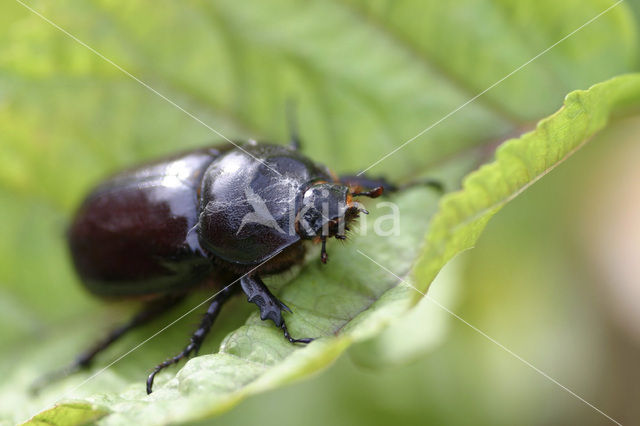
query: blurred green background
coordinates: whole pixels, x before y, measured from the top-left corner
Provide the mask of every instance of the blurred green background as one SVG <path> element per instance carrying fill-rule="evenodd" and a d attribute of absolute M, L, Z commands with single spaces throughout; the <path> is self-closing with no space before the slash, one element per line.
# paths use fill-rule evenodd
<path fill-rule="evenodd" d="M 359 171 L 615 3 L 595 1 L 313 2 L 149 1 L 103 1 L 28 2 L 34 8 L 228 137 L 285 140 L 284 103 L 291 96 L 299 102 L 300 125 L 308 154 L 340 171 Z M 13 0 L 6 0 L 0 9 L 0 375 L 12 378 L 0 387 L 0 417 L 11 423 L 34 413 L 21 388 L 35 376 L 29 365 L 40 362 L 60 365 L 87 342 L 97 325 L 106 328 L 128 314 L 130 307 L 106 307 L 81 291 L 65 256 L 63 233 L 70 214 L 87 189 L 107 173 L 145 159 L 220 139 L 205 127 L 150 92 Z M 459 255 L 429 291 L 447 307 L 623 424 L 640 423 L 640 285 L 640 175 L 638 171 L 640 120 L 629 118 L 603 132 L 572 158 L 519 197 L 492 220 L 474 250 Z M 437 328 L 411 363 L 364 369 L 345 356 L 325 372 L 306 381 L 250 398 L 212 422 L 224 424 L 437 424 L 604 424 L 604 417 L 461 322 L 422 301 L 436 325 L 418 323 L 414 327 Z M 454 176 L 489 158 L 496 144 L 558 109 L 565 94 L 621 73 L 637 71 L 637 22 L 640 3 L 627 0 L 374 169 L 399 180 L 420 175 Z M 150 361 L 167 356 L 167 342 L 181 342 L 197 320 L 196 316 L 114 369 L 120 376 L 137 375 Z M 240 325 L 252 309 L 239 299 L 202 352 L 214 351 L 224 335 Z M 117 347 L 122 352 L 158 328 L 151 326 Z M 106 380 L 121 386 L 116 375 Z"/>

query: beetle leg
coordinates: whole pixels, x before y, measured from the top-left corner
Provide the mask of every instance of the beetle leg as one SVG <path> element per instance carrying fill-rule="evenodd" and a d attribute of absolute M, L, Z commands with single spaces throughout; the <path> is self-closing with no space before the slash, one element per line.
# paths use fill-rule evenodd
<path fill-rule="evenodd" d="M 290 147 L 295 150 L 299 151 L 301 147 L 300 137 L 299 136 L 297 119 L 296 112 L 296 103 L 292 100 L 288 100 L 286 106 L 287 123 L 288 125 L 290 137 Z"/>
<path fill-rule="evenodd" d="M 235 291 L 235 286 L 228 286 L 223 289 L 214 297 L 201 322 L 199 327 L 192 335 L 189 343 L 182 352 L 156 366 L 152 372 L 148 377 L 146 384 L 146 388 L 147 394 L 151 394 L 152 390 L 154 379 L 158 372 L 171 365 L 178 363 L 180 360 L 198 352 L 199 349 L 210 330 L 212 325 L 219 313 L 223 305 Z"/>
<path fill-rule="evenodd" d="M 184 295 L 170 295 L 150 302 L 137 314 L 127 323 L 113 330 L 103 339 L 77 357 L 71 364 L 64 368 L 48 374 L 40 378 L 31 386 L 31 390 L 35 393 L 48 384 L 54 382 L 82 369 L 88 368 L 96 356 L 103 351 L 129 331 L 154 319 L 184 299 Z"/>
<path fill-rule="evenodd" d="M 129 322 L 115 329 L 103 340 L 97 343 L 96 345 L 80 355 L 75 362 L 81 369 L 89 366 L 97 354 L 109 347 L 113 343 L 127 332 L 139 326 L 144 324 L 157 317 L 184 299 L 184 294 L 177 296 L 169 296 L 150 303 L 140 312 L 133 317 Z"/>
<path fill-rule="evenodd" d="M 276 325 L 283 330 L 285 338 L 292 343 L 308 343 L 312 341 L 312 338 L 295 339 L 290 336 L 283 318 L 281 311 L 284 310 L 290 312 L 292 311 L 287 306 L 273 295 L 258 276 L 244 276 L 240 281 L 241 286 L 247 297 L 249 302 L 255 303 L 260 309 L 260 318 L 263 320 L 271 319 Z"/>
<path fill-rule="evenodd" d="M 322 242 L 321 251 L 321 260 L 322 264 L 326 264 L 328 259 L 328 255 L 326 249 L 326 237 L 322 237 L 321 244 Z"/>
<path fill-rule="evenodd" d="M 285 304 L 281 302 L 271 293 L 258 276 L 245 276 L 241 278 L 240 283 L 243 291 L 247 296 L 248 301 L 257 305 L 260 309 L 260 316 L 262 320 L 271 319 L 280 328 L 284 322 L 281 313 L 282 310 L 291 311 Z"/>
<path fill-rule="evenodd" d="M 296 339 L 290 336 L 290 335 L 287 328 L 285 323 L 283 322 L 281 326 L 281 330 L 282 329 L 284 333 L 284 337 L 291 343 L 302 343 L 307 344 L 313 341 L 315 339 L 313 338 L 302 338 Z"/>
<path fill-rule="evenodd" d="M 440 192 L 444 192 L 443 184 L 437 180 L 428 178 L 415 180 L 402 185 L 395 185 L 382 177 L 378 178 L 373 178 L 362 175 L 363 176 L 353 175 L 344 175 L 340 177 L 340 182 L 353 188 L 358 192 L 374 191 L 377 187 L 382 187 L 385 193 L 390 193 L 403 190 L 420 185 L 431 187 Z"/>

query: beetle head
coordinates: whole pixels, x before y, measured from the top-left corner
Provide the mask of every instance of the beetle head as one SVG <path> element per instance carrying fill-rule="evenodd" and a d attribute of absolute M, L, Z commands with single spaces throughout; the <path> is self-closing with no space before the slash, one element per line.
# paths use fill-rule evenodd
<path fill-rule="evenodd" d="M 321 259 L 324 264 L 327 258 L 325 247 L 326 239 L 333 237 L 340 239 L 346 239 L 345 234 L 351 221 L 358 217 L 360 213 L 369 214 L 357 201 L 353 200 L 353 196 L 364 195 L 376 197 L 382 193 L 382 187 L 368 193 L 352 193 L 349 186 L 335 183 L 320 182 L 314 184 L 307 189 L 303 195 L 301 207 L 297 214 L 295 223 L 296 231 L 302 239 L 318 239 L 323 243 Z"/>

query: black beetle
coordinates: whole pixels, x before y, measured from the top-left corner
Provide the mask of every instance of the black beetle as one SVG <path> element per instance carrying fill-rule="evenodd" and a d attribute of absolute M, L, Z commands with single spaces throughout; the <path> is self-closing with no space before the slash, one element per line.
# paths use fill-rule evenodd
<path fill-rule="evenodd" d="M 218 285 L 238 282 L 248 299 L 259 307 L 262 320 L 271 319 L 291 343 L 310 343 L 311 338 L 294 339 L 289 334 L 281 312 L 291 310 L 270 292 L 259 277 L 284 271 L 304 259 L 305 239 L 322 243 L 321 262 L 327 263 L 326 240 L 331 237 L 344 239 L 350 222 L 365 210 L 353 198 L 361 195 L 373 197 L 398 189 L 384 180 L 353 176 L 337 177 L 325 167 L 312 161 L 300 153 L 298 139 L 294 134 L 290 147 L 252 142 L 194 150 L 120 173 L 102 183 L 89 194 L 75 215 L 68 234 L 69 245 L 74 265 L 82 282 L 94 294 L 108 298 L 141 297 L 147 300 L 144 308 L 126 324 L 114 330 L 104 339 L 82 354 L 67 368 L 45 378 L 44 383 L 90 365 L 96 355 L 128 331 L 154 318 L 179 302 L 194 287 L 210 282 Z M 228 284 L 213 298 L 203 319 L 184 350 L 156 367 L 147 379 L 147 393 L 151 393 L 154 377 L 161 370 L 198 351 L 225 301 L 238 290 L 238 286 Z"/>

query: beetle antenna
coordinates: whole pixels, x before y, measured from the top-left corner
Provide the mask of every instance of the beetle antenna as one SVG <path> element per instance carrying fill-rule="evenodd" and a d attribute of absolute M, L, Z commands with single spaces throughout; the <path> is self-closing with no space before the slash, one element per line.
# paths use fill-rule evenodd
<path fill-rule="evenodd" d="M 328 257 L 326 250 L 326 237 L 322 237 L 321 258 L 321 262 L 326 265 Z"/>
<path fill-rule="evenodd" d="M 296 113 L 297 105 L 295 101 L 289 98 L 286 102 L 286 119 L 289 131 L 290 139 L 290 147 L 296 151 L 300 150 L 301 146 L 299 134 L 298 122 Z"/>
<path fill-rule="evenodd" d="M 376 198 L 382 195 L 384 189 L 381 185 L 369 191 L 363 192 L 355 192 L 351 195 L 356 196 L 364 196 L 372 198 Z"/>

